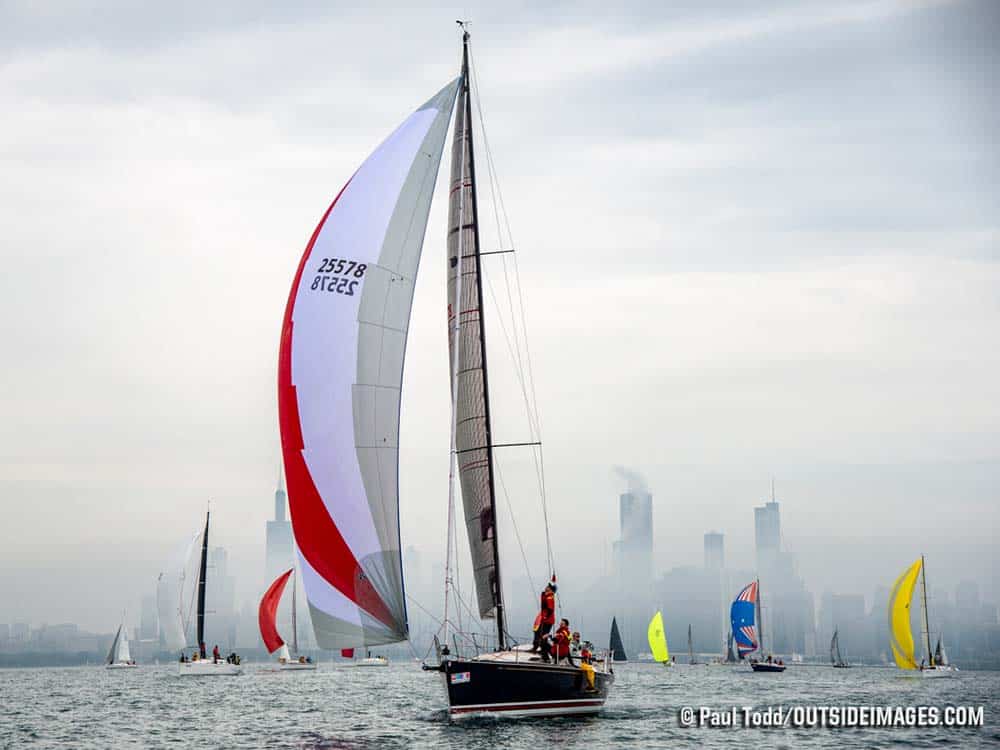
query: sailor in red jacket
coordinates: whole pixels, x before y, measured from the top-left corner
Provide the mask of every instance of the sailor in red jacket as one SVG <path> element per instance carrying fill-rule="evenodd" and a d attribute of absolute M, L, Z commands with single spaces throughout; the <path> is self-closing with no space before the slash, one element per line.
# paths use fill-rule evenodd
<path fill-rule="evenodd" d="M 554 648 L 555 660 L 557 664 L 565 658 L 571 666 L 574 666 L 572 658 L 570 655 L 570 647 L 571 637 L 568 620 L 563 617 L 553 639 L 554 643 Z"/>
<path fill-rule="evenodd" d="M 555 583 L 549 583 L 540 595 L 540 609 L 534 624 L 534 635 L 532 652 L 542 651 L 543 658 L 547 658 L 546 642 L 545 638 L 551 630 L 555 622 L 555 594 L 557 587 Z"/>

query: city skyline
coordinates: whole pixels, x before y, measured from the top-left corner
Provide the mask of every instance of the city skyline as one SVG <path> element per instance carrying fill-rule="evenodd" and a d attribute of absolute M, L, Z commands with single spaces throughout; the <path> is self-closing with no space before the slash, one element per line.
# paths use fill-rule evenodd
<path fill-rule="evenodd" d="M 594 630 L 587 635 L 600 642 L 598 612 L 618 618 L 627 649 L 634 654 L 643 653 L 646 616 L 662 607 L 670 638 L 693 624 L 695 648 L 701 653 L 716 653 L 728 630 L 728 600 L 751 578 L 762 577 L 770 620 L 765 633 L 775 651 L 821 659 L 834 627 L 839 629 L 842 648 L 854 657 L 876 663 L 887 654 L 884 615 L 890 578 L 874 584 L 870 591 L 815 590 L 796 576 L 796 558 L 783 550 L 781 507 L 772 484 L 769 498 L 746 505 L 752 511 L 755 566 L 745 569 L 727 566 L 725 535 L 709 530 L 702 535 L 703 556 L 670 568 L 653 568 L 655 497 L 646 484 L 632 485 L 617 497 L 620 539 L 612 544 L 613 566 L 608 576 L 595 582 L 599 589 L 610 583 L 620 596 L 609 604 L 589 600 L 596 591 L 566 590 L 566 575 L 559 578 L 573 606 L 564 611 Z M 259 572 L 232 573 L 226 548 L 212 544 L 210 551 L 208 640 L 227 649 L 260 649 L 255 600 L 237 597 L 237 579 L 268 581 L 277 555 L 284 553 L 282 541 L 274 533 L 274 521 L 284 521 L 286 499 L 280 484 L 273 496 L 274 519 L 267 522 Z M 930 589 L 940 626 L 952 631 L 948 640 L 954 656 L 990 661 L 995 650 L 1000 655 L 1000 629 L 997 625 L 997 605 L 975 580 L 966 578 L 947 586 L 935 580 Z M 90 632 L 73 622 L 39 623 L 16 617 L 0 625 L 0 653 L 30 653 L 32 647 L 69 650 L 72 643 L 97 653 L 112 632 Z M 404 558 L 410 589 L 426 601 L 410 605 L 411 639 L 417 649 L 426 647 L 436 629 L 427 606 L 440 591 L 440 567 L 433 554 L 410 545 Z M 127 633 L 135 640 L 134 653 L 144 659 L 165 654 L 156 633 L 154 596 L 144 592 L 141 605 L 126 621 Z M 522 591 L 512 598 L 512 633 L 518 633 L 531 618 L 532 597 Z M 303 648 L 315 648 L 307 618 L 298 625 Z M 281 627 L 288 629 L 288 606 L 283 607 Z M 514 574 L 514 585 L 524 588 L 528 579 Z"/>

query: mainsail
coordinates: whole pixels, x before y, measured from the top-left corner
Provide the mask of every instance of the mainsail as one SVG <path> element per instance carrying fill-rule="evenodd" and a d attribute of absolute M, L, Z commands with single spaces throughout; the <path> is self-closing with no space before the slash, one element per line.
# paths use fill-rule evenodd
<path fill-rule="evenodd" d="M 209 527 L 210 513 L 206 513 L 206 520 L 202 540 L 198 579 L 197 584 L 196 643 L 202 658 L 206 658 L 205 629 L 206 601 L 207 587 L 207 568 Z"/>
<path fill-rule="evenodd" d="M 842 656 L 839 644 L 839 629 L 835 629 L 830 646 L 830 655 L 832 666 L 841 667 L 849 666 L 844 660 Z"/>
<path fill-rule="evenodd" d="M 451 369 L 455 426 L 455 449 L 480 617 L 492 618 L 502 614 L 496 534 L 495 491 L 485 346 L 478 221 L 468 68 L 466 46 L 456 112 L 452 151 L 447 245 L 449 360 Z M 498 629 L 502 638 L 502 623 Z"/>
<path fill-rule="evenodd" d="M 627 661 L 627 656 L 615 618 L 613 617 L 610 634 L 610 640 L 609 649 L 612 653 L 612 661 L 623 662 Z"/>
<path fill-rule="evenodd" d="M 941 637 L 939 637 L 937 643 L 934 653 L 934 664 L 942 666 L 949 666 L 950 663 Z"/>
<path fill-rule="evenodd" d="M 913 670 L 918 668 L 914 652 L 914 642 L 910 622 L 910 604 L 922 566 L 922 560 L 918 559 L 895 581 L 890 594 L 888 612 L 890 643 L 896 664 L 900 669 Z"/>
<path fill-rule="evenodd" d="M 122 635 L 123 625 L 120 625 L 113 640 L 105 661 L 106 664 L 113 664 L 117 657 L 118 645 Z"/>
<path fill-rule="evenodd" d="M 665 662 L 669 661 L 670 657 L 665 634 L 663 621 L 661 612 L 657 611 L 649 623 L 647 634 L 648 641 L 653 657 L 656 662 Z"/>
<path fill-rule="evenodd" d="M 737 660 L 733 650 L 733 635 L 731 631 L 727 636 L 727 651 L 725 661 L 728 663 L 735 663 Z"/>
<path fill-rule="evenodd" d="M 286 584 L 294 569 L 289 569 L 275 580 L 269 587 L 261 599 L 258 614 L 258 622 L 261 635 L 268 653 L 272 653 L 285 644 L 277 631 L 276 624 L 277 609 Z"/>
<path fill-rule="evenodd" d="M 414 286 L 433 189 L 457 87 L 458 80 L 451 82 L 403 122 L 362 164 L 327 210 L 310 239 L 292 285 L 282 329 L 278 373 L 279 416 L 290 509 L 301 574 L 318 644 L 325 650 L 392 643 L 405 639 L 408 633 L 402 575 L 398 513 L 398 435 L 403 363 Z"/>
<path fill-rule="evenodd" d="M 736 643 L 738 655 L 740 659 L 758 649 L 758 644 L 755 624 L 756 620 L 756 608 L 758 589 L 758 582 L 754 581 L 743 588 L 732 604 L 730 612 L 733 635 Z"/>
<path fill-rule="evenodd" d="M 119 631 L 121 635 L 120 639 L 118 639 L 116 661 L 126 663 L 131 662 L 131 657 L 128 638 L 127 640 L 127 631 L 123 623 Z"/>

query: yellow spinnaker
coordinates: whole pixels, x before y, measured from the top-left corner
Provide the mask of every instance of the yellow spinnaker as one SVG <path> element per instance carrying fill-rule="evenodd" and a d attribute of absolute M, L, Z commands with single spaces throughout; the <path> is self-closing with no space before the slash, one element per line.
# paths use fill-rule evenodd
<path fill-rule="evenodd" d="M 647 635 L 649 644 L 653 657 L 656 662 L 665 662 L 669 660 L 669 653 L 666 640 L 661 612 L 658 610 L 651 620 L 649 624 Z"/>
<path fill-rule="evenodd" d="M 910 624 L 910 607 L 913 594 L 922 566 L 922 560 L 918 559 L 895 582 L 890 593 L 888 615 L 889 621 L 890 643 L 896 664 L 900 669 L 913 670 L 918 668 L 914 652 L 914 642 Z"/>

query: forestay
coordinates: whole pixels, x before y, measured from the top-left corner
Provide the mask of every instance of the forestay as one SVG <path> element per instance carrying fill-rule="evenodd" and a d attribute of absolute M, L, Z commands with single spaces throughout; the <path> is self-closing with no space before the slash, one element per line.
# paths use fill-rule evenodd
<path fill-rule="evenodd" d="M 398 433 L 403 362 L 415 279 L 432 195 L 458 81 L 451 82 L 401 124 L 364 162 L 327 210 L 306 247 L 286 307 L 279 356 L 279 414 L 290 509 L 302 578 L 319 647 L 331 649 L 392 643 L 407 638 L 398 519 Z"/>

